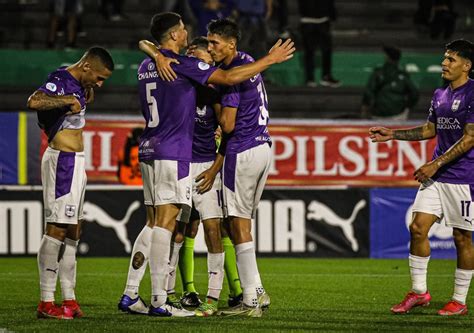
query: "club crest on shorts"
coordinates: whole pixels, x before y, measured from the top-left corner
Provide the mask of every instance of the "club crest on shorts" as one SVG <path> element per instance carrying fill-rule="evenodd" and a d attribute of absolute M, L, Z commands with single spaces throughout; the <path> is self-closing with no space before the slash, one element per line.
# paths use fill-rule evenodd
<path fill-rule="evenodd" d="M 76 213 L 76 206 L 74 205 L 66 205 L 65 208 L 65 215 L 68 217 L 74 217 Z"/>
<path fill-rule="evenodd" d="M 454 99 L 451 109 L 454 113 L 455 112 L 458 110 L 461 100 L 456 99 L 455 101 Z"/>

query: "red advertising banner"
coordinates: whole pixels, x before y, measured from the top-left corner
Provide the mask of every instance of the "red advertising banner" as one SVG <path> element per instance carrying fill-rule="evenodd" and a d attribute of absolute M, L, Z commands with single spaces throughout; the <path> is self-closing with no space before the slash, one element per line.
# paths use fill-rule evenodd
<path fill-rule="evenodd" d="M 368 137 L 369 124 L 354 125 L 346 122 L 340 123 L 321 124 L 311 120 L 308 124 L 271 125 L 269 129 L 273 139 L 274 158 L 267 183 L 268 187 L 309 187 L 335 185 L 346 186 L 417 186 L 412 176 L 415 170 L 430 159 L 435 146 L 435 140 L 413 142 L 399 141 L 392 141 L 384 143 L 372 143 Z M 137 116 L 126 120 L 116 120 L 109 118 L 96 118 L 87 121 L 84 131 L 85 148 L 89 183 L 118 183 L 117 172 L 117 160 L 119 151 L 124 149 L 126 138 L 133 128 L 143 126 L 143 122 Z M 42 152 L 47 147 L 46 137 L 43 137 Z"/>

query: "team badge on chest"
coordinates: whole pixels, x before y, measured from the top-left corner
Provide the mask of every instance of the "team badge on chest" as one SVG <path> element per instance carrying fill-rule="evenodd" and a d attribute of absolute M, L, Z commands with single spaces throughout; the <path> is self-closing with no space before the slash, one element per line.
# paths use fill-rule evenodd
<path fill-rule="evenodd" d="M 74 205 L 66 205 L 65 208 L 65 215 L 68 217 L 74 217 L 76 212 L 76 206 Z"/>
<path fill-rule="evenodd" d="M 452 111 L 455 112 L 457 111 L 461 102 L 462 101 L 457 99 L 455 100 L 454 100 L 452 105 L 451 108 Z"/>

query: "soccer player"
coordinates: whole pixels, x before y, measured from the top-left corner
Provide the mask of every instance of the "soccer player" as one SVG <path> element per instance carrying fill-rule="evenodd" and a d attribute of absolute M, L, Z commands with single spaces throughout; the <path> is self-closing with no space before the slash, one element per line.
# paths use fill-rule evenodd
<path fill-rule="evenodd" d="M 220 99 L 218 93 L 211 87 L 197 86 L 197 105 L 195 119 L 192 154 L 192 171 L 194 180 L 192 194 L 193 209 L 182 209 L 179 220 L 182 227 L 175 237 L 170 263 L 171 270 L 168 285 L 168 298 L 174 302 L 178 301 L 175 295 L 175 273 L 179 256 L 180 271 L 183 283 L 183 290 L 184 294 L 181 300 L 181 305 L 199 307 L 195 310 L 196 316 L 210 316 L 216 314 L 224 275 L 224 250 L 221 238 L 222 206 L 221 178 L 220 173 L 223 161 L 223 155 L 216 153 L 217 147 L 215 135 L 218 127 L 217 117 L 220 110 Z M 205 304 L 200 301 L 193 282 L 194 268 L 194 242 L 200 221 L 202 221 L 208 253 L 208 270 L 209 276 L 207 298 Z M 213 60 L 208 51 L 208 40 L 204 37 L 197 37 L 190 44 L 194 56 L 209 64 L 213 64 Z"/>
<path fill-rule="evenodd" d="M 146 127 L 141 138 L 139 154 L 144 185 L 144 195 L 147 212 L 147 224 L 137 238 L 134 245 L 125 292 L 120 301 L 119 307 L 122 311 L 135 312 L 133 308 L 137 303 L 144 305 L 138 295 L 138 288 L 145 262 L 149 260 L 152 284 L 152 296 L 148 314 L 154 316 L 189 316 L 195 314 L 166 303 L 167 295 L 168 262 L 170 257 L 170 242 L 179 210 L 183 205 L 191 206 L 192 174 L 190 168 L 192 156 L 192 143 L 196 105 L 196 84 L 236 84 L 256 75 L 273 64 L 285 61 L 292 57 L 295 49 L 291 40 L 277 42 L 267 55 L 255 63 L 225 71 L 212 66 L 195 58 L 178 55 L 179 50 L 187 47 L 187 32 L 179 14 L 167 12 L 154 15 L 151 24 L 151 36 L 160 43 L 161 50 L 155 54 L 158 60 L 165 56 L 179 62 L 173 68 L 177 75 L 177 79 L 171 82 L 159 78 L 156 66 L 152 59 L 147 58 L 141 64 L 138 71 L 139 91 L 143 114 L 146 122 Z"/>
<path fill-rule="evenodd" d="M 473 219 L 474 210 L 471 205 L 474 185 L 474 107 L 474 81 L 468 78 L 472 70 L 474 58 L 474 44 L 466 40 L 456 40 L 447 44 L 442 65 L 442 78 L 450 83 L 446 88 L 435 90 L 431 103 L 428 120 L 424 125 L 408 129 L 394 130 L 381 127 L 373 127 L 368 130 L 372 142 L 383 142 L 391 140 L 400 140 L 415 141 L 428 139 L 437 136 L 437 144 L 432 160 L 415 171 L 414 176 L 421 184 L 414 203 L 412 221 L 410 228 L 410 248 L 409 263 L 412 285 L 412 289 L 401 302 L 390 309 L 394 313 L 408 313 L 413 307 L 430 305 L 431 296 L 427 288 L 427 269 L 430 256 L 430 248 L 428 233 L 434 223 L 444 220 L 447 226 L 453 227 L 453 235 L 457 253 L 457 268 L 455 272 L 455 282 L 453 298 L 437 314 L 445 316 L 466 314 L 468 310 L 465 303 L 474 267 L 474 256 L 472 243 Z"/>
<path fill-rule="evenodd" d="M 48 137 L 48 147 L 43 155 L 41 168 L 46 229 L 42 239 L 38 255 L 38 264 L 40 280 L 41 299 L 37 311 L 38 318 L 48 318 L 69 319 L 81 317 L 82 312 L 76 300 L 74 290 L 76 282 L 76 253 L 80 235 L 81 224 L 83 217 L 83 205 L 86 182 L 84 146 L 82 132 L 85 122 L 86 105 L 94 100 L 94 88 L 100 88 L 114 69 L 114 63 L 109 53 L 101 47 L 93 47 L 86 51 L 80 60 L 71 66 L 59 68 L 50 74 L 46 82 L 28 98 L 27 107 L 37 112 L 39 124 Z M 61 308 L 54 304 L 57 276 L 59 275 L 63 300 Z"/>
<path fill-rule="evenodd" d="M 257 266 L 255 250 L 251 233 L 251 220 L 254 216 L 266 182 L 272 156 L 271 149 L 271 140 L 267 126 L 269 117 L 267 97 L 262 76 L 258 74 L 240 84 L 222 90 L 220 125 L 227 139 L 227 143 L 223 171 L 223 179 L 224 209 L 229 219 L 231 236 L 235 246 L 238 270 L 243 291 L 243 303 L 222 314 L 240 314 L 259 317 L 262 313 L 262 308 L 269 306 L 270 300 L 263 288 Z M 237 51 L 237 45 L 241 35 L 237 25 L 232 21 L 225 19 L 211 21 L 208 26 L 209 49 L 214 61 L 221 63 L 221 69 L 230 69 L 255 62 L 247 53 Z"/>

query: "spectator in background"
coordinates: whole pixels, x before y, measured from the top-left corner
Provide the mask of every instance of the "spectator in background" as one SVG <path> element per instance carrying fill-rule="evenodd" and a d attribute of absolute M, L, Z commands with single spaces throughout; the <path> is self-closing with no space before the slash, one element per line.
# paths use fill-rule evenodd
<path fill-rule="evenodd" d="M 436 39 L 441 36 L 445 39 L 450 38 L 454 32 L 455 28 L 455 22 L 457 18 L 457 15 L 454 10 L 453 0 L 418 0 L 418 8 L 414 16 L 414 22 L 418 31 L 422 33 L 429 32 L 429 34 L 432 39 Z"/>
<path fill-rule="evenodd" d="M 416 105 L 419 97 L 419 92 L 416 86 L 412 82 L 408 73 L 399 67 L 399 61 L 401 57 L 401 51 L 397 48 L 389 46 L 384 46 L 383 50 L 385 53 L 385 63 L 381 67 L 374 69 L 369 79 L 363 98 L 361 112 L 363 118 L 391 119 L 392 120 L 407 120 L 410 109 Z"/>
<path fill-rule="evenodd" d="M 287 0 L 276 0 L 274 3 L 274 11 L 276 15 L 278 37 L 284 39 L 290 38 L 290 33 L 288 29 L 288 7 Z"/>
<path fill-rule="evenodd" d="M 49 4 L 50 6 L 50 21 L 47 42 L 47 48 L 55 48 L 57 32 L 62 18 L 66 17 L 67 22 L 66 27 L 66 48 L 76 48 L 77 30 L 77 26 L 78 16 L 82 14 L 83 8 L 82 0 L 50 0 Z"/>
<path fill-rule="evenodd" d="M 322 77 L 319 83 L 323 86 L 332 87 L 338 87 L 342 84 L 332 76 L 332 48 L 331 25 L 331 21 L 335 21 L 336 15 L 334 0 L 298 0 L 299 5 L 301 28 L 304 51 L 304 61 L 306 85 L 313 88 L 317 85 L 314 76 L 315 65 L 314 56 L 317 47 L 321 48 L 322 68 Z"/>
<path fill-rule="evenodd" d="M 234 9 L 234 0 L 189 0 L 189 3 L 194 14 L 197 20 L 197 32 L 199 36 L 207 36 L 207 24 L 212 20 L 225 18 L 229 17 L 232 13 Z"/>
<path fill-rule="evenodd" d="M 267 38 L 267 21 L 272 17 L 273 0 L 234 0 L 237 12 L 237 22 L 240 30 L 246 32 L 242 34 L 242 38 L 239 44 L 239 49 L 249 54 L 254 58 L 259 58 L 265 55 L 267 52 L 266 42 Z"/>
<path fill-rule="evenodd" d="M 99 0 L 99 13 L 101 13 L 106 20 L 109 20 L 115 22 L 121 21 L 124 18 L 122 10 L 124 0 Z"/>
<path fill-rule="evenodd" d="M 123 150 L 119 151 L 118 160 L 118 174 L 119 182 L 123 184 L 130 185 L 143 185 L 140 168 L 138 156 L 139 144 L 139 137 L 143 132 L 143 128 L 137 127 L 132 130 L 127 137 L 127 139 Z"/>

